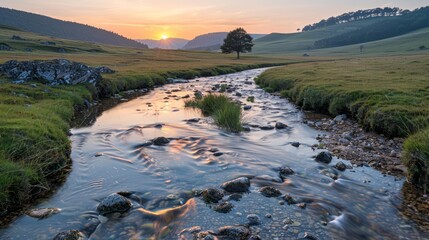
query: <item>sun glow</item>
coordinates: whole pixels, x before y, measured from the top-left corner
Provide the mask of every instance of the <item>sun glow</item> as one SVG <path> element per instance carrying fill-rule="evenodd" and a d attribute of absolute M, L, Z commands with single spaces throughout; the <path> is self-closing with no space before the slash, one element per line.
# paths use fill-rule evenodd
<path fill-rule="evenodd" d="M 165 34 L 164 33 L 161 37 L 162 40 L 165 40 L 169 38 L 169 36 Z"/>

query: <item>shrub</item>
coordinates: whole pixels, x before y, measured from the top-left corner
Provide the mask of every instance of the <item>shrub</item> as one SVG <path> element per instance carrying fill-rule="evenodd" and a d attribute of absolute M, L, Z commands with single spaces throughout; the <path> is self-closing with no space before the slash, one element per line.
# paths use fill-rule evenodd
<path fill-rule="evenodd" d="M 426 193 L 429 189 L 429 128 L 410 137 L 405 141 L 404 146 L 404 152 L 402 160 L 404 164 L 408 169 L 408 178 L 409 182 L 416 186 L 420 188 Z"/>

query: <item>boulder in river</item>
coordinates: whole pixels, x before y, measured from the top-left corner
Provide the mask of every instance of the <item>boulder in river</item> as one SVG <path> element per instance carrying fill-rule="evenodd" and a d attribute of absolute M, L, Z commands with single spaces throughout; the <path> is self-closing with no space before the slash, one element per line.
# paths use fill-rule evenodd
<path fill-rule="evenodd" d="M 326 151 L 322 151 L 324 152 L 319 153 L 315 158 L 316 161 L 321 162 L 327 164 L 329 164 L 332 160 L 332 154 Z"/>
<path fill-rule="evenodd" d="M 341 162 L 338 162 L 335 166 L 336 169 L 340 171 L 345 171 L 347 168 L 346 164 L 344 162 L 340 161 Z"/>
<path fill-rule="evenodd" d="M 224 193 L 220 190 L 212 188 L 208 188 L 202 192 L 202 196 L 205 202 L 208 203 L 217 203 L 224 197 Z"/>
<path fill-rule="evenodd" d="M 226 202 L 221 202 L 213 206 L 213 210 L 217 211 L 215 212 L 224 213 L 229 213 L 232 209 L 234 207 L 230 202 L 224 201 Z"/>
<path fill-rule="evenodd" d="M 272 198 L 273 197 L 278 197 L 282 195 L 282 193 L 277 189 L 271 186 L 265 186 L 260 189 L 261 194 L 265 196 L 266 197 Z"/>
<path fill-rule="evenodd" d="M 275 125 L 275 128 L 280 130 L 283 129 L 287 128 L 288 126 L 286 124 L 279 122 L 278 121 Z"/>
<path fill-rule="evenodd" d="M 82 240 L 86 239 L 86 236 L 81 232 L 77 230 L 66 230 L 68 231 L 61 232 L 56 235 L 53 240 Z"/>
<path fill-rule="evenodd" d="M 102 215 L 104 216 L 113 213 L 124 213 L 131 209 L 131 205 L 132 207 L 131 201 L 126 198 L 123 196 L 116 193 L 115 193 L 108 196 L 101 201 L 97 207 L 97 211 Z"/>
<path fill-rule="evenodd" d="M 167 145 L 170 141 L 170 140 L 164 137 L 159 137 L 157 138 L 152 140 L 153 144 L 157 146 L 163 146 Z"/>
<path fill-rule="evenodd" d="M 224 183 L 221 185 L 221 189 L 222 188 L 228 192 L 248 192 L 249 190 L 250 184 L 250 180 L 246 177 L 241 177 Z"/>

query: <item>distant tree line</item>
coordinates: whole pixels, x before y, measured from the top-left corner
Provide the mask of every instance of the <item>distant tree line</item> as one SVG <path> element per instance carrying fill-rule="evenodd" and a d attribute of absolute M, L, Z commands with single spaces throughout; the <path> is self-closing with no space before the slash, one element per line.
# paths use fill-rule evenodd
<path fill-rule="evenodd" d="M 41 15 L 0 7 L 0 25 L 8 26 L 31 32 L 54 37 L 66 39 L 90 42 L 107 44 L 120 46 L 140 48 L 148 48 L 147 45 L 140 43 L 122 36 L 116 33 L 102 29 L 83 24 L 55 19 Z"/>
<path fill-rule="evenodd" d="M 301 30 L 304 32 L 318 29 L 334 25 L 355 21 L 371 18 L 388 17 L 394 17 L 408 14 L 411 11 L 407 10 L 403 10 L 396 7 L 392 8 L 387 7 L 385 8 L 379 8 L 363 10 L 359 10 L 354 12 L 345 13 L 341 15 L 335 17 L 331 17 L 327 19 L 324 19 L 317 23 L 311 24 L 306 26 Z"/>
<path fill-rule="evenodd" d="M 314 45 L 317 48 L 327 48 L 362 43 L 384 39 L 405 34 L 422 28 L 429 27 L 429 6 L 427 7 L 420 8 L 404 15 L 399 15 L 396 17 L 383 20 L 374 23 L 356 30 L 316 41 Z"/>

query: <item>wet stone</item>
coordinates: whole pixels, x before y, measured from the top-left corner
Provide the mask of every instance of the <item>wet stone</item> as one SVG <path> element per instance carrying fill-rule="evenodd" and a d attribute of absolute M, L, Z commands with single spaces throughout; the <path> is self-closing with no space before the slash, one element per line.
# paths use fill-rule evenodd
<path fill-rule="evenodd" d="M 341 161 L 339 162 L 335 165 L 335 168 L 340 171 L 345 171 L 347 168 L 346 164 Z"/>
<path fill-rule="evenodd" d="M 252 106 L 248 105 L 247 105 L 242 108 L 246 111 L 251 110 Z"/>
<path fill-rule="evenodd" d="M 41 219 L 47 218 L 51 216 L 60 212 L 62 210 L 58 208 L 38 208 L 40 209 L 35 209 L 29 210 L 26 214 L 31 217 Z"/>
<path fill-rule="evenodd" d="M 129 210 L 130 209 L 132 205 L 130 201 L 126 198 L 116 193 L 114 193 L 105 198 L 101 201 L 97 207 L 97 211 L 102 215 L 104 216 L 113 213 L 123 213 Z"/>
<path fill-rule="evenodd" d="M 152 141 L 154 145 L 159 146 L 164 146 L 168 144 L 169 142 L 170 144 L 170 140 L 164 137 L 159 137 L 157 138 Z"/>
<path fill-rule="evenodd" d="M 247 216 L 248 223 L 250 226 L 259 225 L 260 225 L 261 222 L 259 216 L 255 214 L 250 214 L 248 215 Z"/>
<path fill-rule="evenodd" d="M 275 128 L 280 130 L 283 129 L 287 128 L 288 126 L 286 124 L 279 122 L 278 121 L 275 125 Z"/>
<path fill-rule="evenodd" d="M 215 188 L 211 188 L 204 190 L 202 193 L 203 198 L 206 203 L 218 203 L 224 196 L 223 192 L 221 190 L 213 189 Z"/>
<path fill-rule="evenodd" d="M 222 202 L 217 204 L 213 206 L 213 210 L 220 213 L 228 213 L 232 210 L 234 206 L 229 202 L 225 201 L 226 202 Z"/>
<path fill-rule="evenodd" d="M 284 166 L 282 167 L 280 167 L 279 170 L 279 176 L 284 179 L 285 178 L 290 175 L 293 175 L 295 172 L 290 167 Z"/>
<path fill-rule="evenodd" d="M 55 236 L 53 240 L 82 240 L 86 239 L 85 235 L 81 232 L 77 230 L 70 230 L 66 231 L 59 233 Z"/>
<path fill-rule="evenodd" d="M 325 163 L 325 164 L 329 164 L 332 160 L 332 154 L 326 151 L 320 153 L 316 156 L 315 160 L 318 162 Z"/>
<path fill-rule="evenodd" d="M 242 194 L 235 193 L 231 195 L 228 197 L 228 200 L 236 201 L 240 201 L 242 197 Z"/>
<path fill-rule="evenodd" d="M 214 153 L 219 152 L 219 149 L 217 148 L 211 148 L 209 149 L 208 150 L 208 151 Z"/>
<path fill-rule="evenodd" d="M 297 148 L 300 147 L 301 144 L 298 142 L 292 142 L 291 144 L 292 146 Z"/>
<path fill-rule="evenodd" d="M 289 205 L 297 204 L 298 203 L 296 199 L 289 195 L 285 195 L 283 198 L 288 204 Z"/>
<path fill-rule="evenodd" d="M 226 226 L 218 229 L 218 233 L 217 235 L 222 238 L 220 239 L 239 240 L 247 240 L 251 234 L 249 229 L 243 226 Z"/>
<path fill-rule="evenodd" d="M 222 152 L 215 152 L 213 155 L 213 156 L 218 157 L 224 155 L 224 153 Z"/>
<path fill-rule="evenodd" d="M 246 177 L 242 177 L 224 183 L 221 185 L 221 189 L 222 188 L 228 192 L 233 192 L 231 193 L 237 192 L 241 193 L 242 192 L 248 192 L 249 190 L 250 184 L 250 180 Z"/>
<path fill-rule="evenodd" d="M 278 197 L 282 195 L 282 193 L 277 189 L 271 186 L 265 186 L 260 189 L 261 194 L 265 196 L 266 197 L 272 198 L 273 197 Z"/>
<path fill-rule="evenodd" d="M 273 130 L 274 128 L 275 127 L 270 125 L 266 125 L 264 126 L 260 126 L 260 129 L 263 130 Z"/>
<path fill-rule="evenodd" d="M 300 233 L 298 236 L 299 239 L 316 240 L 318 240 L 318 238 L 310 233 L 308 232 L 303 232 L 305 233 Z"/>

